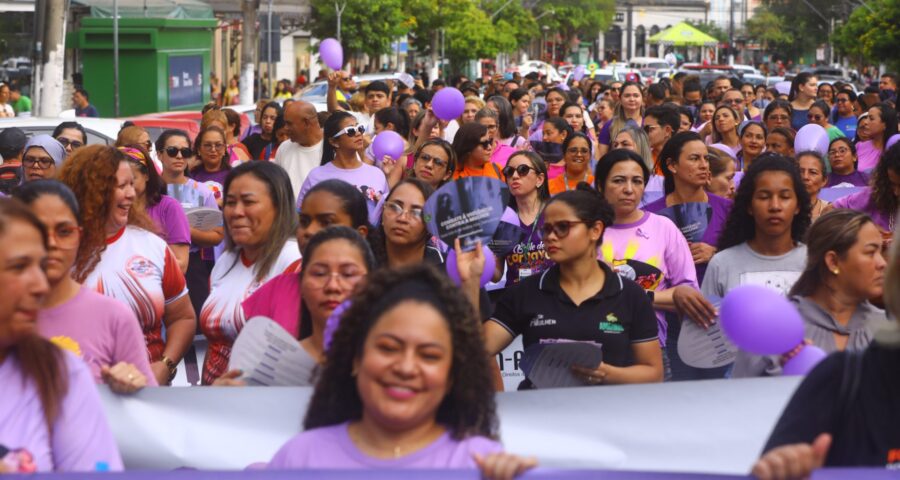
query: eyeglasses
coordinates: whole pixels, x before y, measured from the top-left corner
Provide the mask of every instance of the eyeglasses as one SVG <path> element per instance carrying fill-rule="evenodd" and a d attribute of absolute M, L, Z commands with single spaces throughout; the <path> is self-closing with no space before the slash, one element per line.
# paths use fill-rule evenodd
<path fill-rule="evenodd" d="M 515 172 L 521 177 L 527 176 L 531 170 L 537 171 L 536 169 L 528 165 L 522 164 L 515 167 L 507 166 L 502 169 L 502 173 L 504 177 L 508 178 L 512 177 Z"/>
<path fill-rule="evenodd" d="M 807 114 L 807 118 L 808 120 L 817 122 L 822 120 L 823 118 L 824 120 L 824 115 L 818 114 Z"/>
<path fill-rule="evenodd" d="M 492 148 L 493 144 L 493 139 L 488 139 L 490 140 L 485 140 L 478 143 L 477 145 L 482 147 L 482 148 L 487 150 L 488 149 Z"/>
<path fill-rule="evenodd" d="M 201 146 L 202 149 L 216 151 L 221 150 L 225 148 L 225 144 L 221 143 L 203 143 Z"/>
<path fill-rule="evenodd" d="M 836 154 L 842 155 L 846 154 L 850 152 L 849 148 L 836 148 L 838 149 L 831 150 L 828 152 L 830 156 L 838 155 Z"/>
<path fill-rule="evenodd" d="M 585 148 L 571 147 L 565 151 L 568 153 L 574 155 L 583 154 L 581 155 L 589 154 L 591 149 Z"/>
<path fill-rule="evenodd" d="M 364 125 L 355 125 L 346 127 L 335 134 L 332 138 L 337 138 L 341 136 L 346 134 L 350 138 L 354 138 L 357 134 L 361 135 L 365 133 L 366 129 Z"/>
<path fill-rule="evenodd" d="M 316 289 L 322 289 L 326 287 L 331 279 L 335 279 L 338 284 L 345 288 L 352 288 L 365 276 L 364 272 L 358 269 L 349 269 L 345 271 L 333 272 L 322 269 L 310 268 L 303 277 L 303 282 Z"/>
<path fill-rule="evenodd" d="M 426 153 L 420 153 L 416 160 L 420 161 L 424 164 L 427 164 L 432 161 L 434 165 L 439 168 L 444 168 L 448 166 L 448 162 L 442 159 L 433 156 Z"/>
<path fill-rule="evenodd" d="M 587 222 L 579 221 L 565 220 L 553 223 L 547 222 L 542 225 L 540 230 L 541 232 L 542 238 L 546 238 L 552 233 L 554 233 L 558 239 L 562 239 L 568 236 L 572 227 L 578 224 L 583 224 L 587 225 Z"/>
<path fill-rule="evenodd" d="M 48 236 L 53 238 L 57 248 L 64 250 L 70 250 L 78 247 L 81 228 L 74 226 L 61 226 L 54 229 L 48 229 Z"/>
<path fill-rule="evenodd" d="M 71 147 L 72 149 L 76 149 L 84 146 L 84 143 L 76 140 L 70 140 L 64 137 L 60 137 L 55 140 L 61 143 L 65 147 Z"/>
<path fill-rule="evenodd" d="M 179 152 L 183 158 L 189 158 L 193 157 L 193 151 L 189 148 L 182 148 L 180 149 L 173 146 L 165 147 L 164 151 L 166 155 L 172 158 L 177 158 Z"/>
<path fill-rule="evenodd" d="M 22 161 L 23 166 L 27 168 L 33 168 L 37 165 L 39 169 L 47 169 L 56 164 L 52 158 L 41 157 L 37 157 L 25 156 Z"/>
<path fill-rule="evenodd" d="M 790 117 L 786 115 L 771 115 L 766 119 L 770 120 L 775 121 L 787 121 L 791 118 Z"/>
<path fill-rule="evenodd" d="M 489 131 L 495 130 L 499 127 L 495 124 L 491 124 L 493 125 L 485 125 L 485 126 L 488 130 Z"/>
<path fill-rule="evenodd" d="M 384 212 L 398 218 L 405 213 L 409 215 L 410 219 L 422 221 L 424 216 L 423 209 L 419 207 L 412 207 L 406 211 L 403 206 L 393 201 L 389 201 L 384 204 L 385 208 Z"/>
<path fill-rule="evenodd" d="M 737 98 L 733 99 L 727 99 L 722 101 L 723 104 L 729 105 L 740 105 L 744 103 L 743 99 Z"/>
<path fill-rule="evenodd" d="M 352 80 L 352 77 L 341 77 L 340 81 L 346 81 L 344 82 Z"/>
<path fill-rule="evenodd" d="M 642 128 L 644 132 L 648 134 L 648 135 L 656 128 L 660 128 L 659 125 L 644 125 Z"/>

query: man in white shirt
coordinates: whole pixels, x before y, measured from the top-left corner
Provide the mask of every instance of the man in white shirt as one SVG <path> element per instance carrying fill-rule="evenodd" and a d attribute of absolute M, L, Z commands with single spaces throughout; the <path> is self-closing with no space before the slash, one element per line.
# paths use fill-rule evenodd
<path fill-rule="evenodd" d="M 320 165 L 322 156 L 324 131 L 318 122 L 317 113 L 313 105 L 304 101 L 297 101 L 289 103 L 284 112 L 285 128 L 290 138 L 282 143 L 276 152 L 275 163 L 285 169 L 290 177 L 294 195 L 298 196 L 304 181 L 311 170 Z"/>

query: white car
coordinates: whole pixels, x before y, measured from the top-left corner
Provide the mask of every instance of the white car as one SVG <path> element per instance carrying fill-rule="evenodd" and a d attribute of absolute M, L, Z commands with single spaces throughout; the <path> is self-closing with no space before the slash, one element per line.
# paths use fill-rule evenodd
<path fill-rule="evenodd" d="M 734 69 L 733 70 L 739 73 L 739 74 L 743 74 L 760 75 L 760 71 L 750 65 L 734 64 L 730 66 Z"/>
<path fill-rule="evenodd" d="M 54 129 L 62 122 L 75 121 L 85 129 L 88 144 L 96 144 L 113 145 L 124 121 L 119 119 L 99 118 L 89 118 L 85 117 L 75 118 L 31 117 L 0 118 L 0 130 L 12 127 L 17 127 L 23 130 L 28 137 L 41 134 L 52 135 Z"/>
<path fill-rule="evenodd" d="M 523 77 L 533 72 L 537 72 L 545 76 L 546 79 L 553 83 L 563 82 L 562 76 L 557 72 L 555 68 L 546 62 L 535 60 L 529 60 L 518 66 L 519 72 Z"/>

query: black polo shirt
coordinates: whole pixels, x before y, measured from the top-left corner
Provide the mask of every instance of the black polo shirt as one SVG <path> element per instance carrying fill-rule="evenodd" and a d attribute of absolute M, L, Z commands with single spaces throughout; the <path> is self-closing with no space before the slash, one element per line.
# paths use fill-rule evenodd
<path fill-rule="evenodd" d="M 652 305 L 645 291 L 631 280 L 623 279 L 603 263 L 599 262 L 607 277 L 601 290 L 577 307 L 559 285 L 559 266 L 555 265 L 538 276 L 528 277 L 516 286 L 509 287 L 497 306 L 491 319 L 508 330 L 514 337 L 521 334 L 525 348 L 544 339 L 561 339 L 596 342 L 602 344 L 603 363 L 623 367 L 633 365 L 631 344 L 658 340 L 658 324 Z"/>

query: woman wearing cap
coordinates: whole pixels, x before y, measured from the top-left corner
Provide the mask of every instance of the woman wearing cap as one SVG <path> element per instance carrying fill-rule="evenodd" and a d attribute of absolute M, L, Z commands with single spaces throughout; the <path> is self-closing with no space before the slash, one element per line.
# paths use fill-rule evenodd
<path fill-rule="evenodd" d="M 23 150 L 22 161 L 25 182 L 41 179 L 45 179 L 54 178 L 57 173 L 57 169 L 61 167 L 63 161 L 66 157 L 66 151 L 61 143 L 49 135 L 36 135 L 27 142 Z"/>

